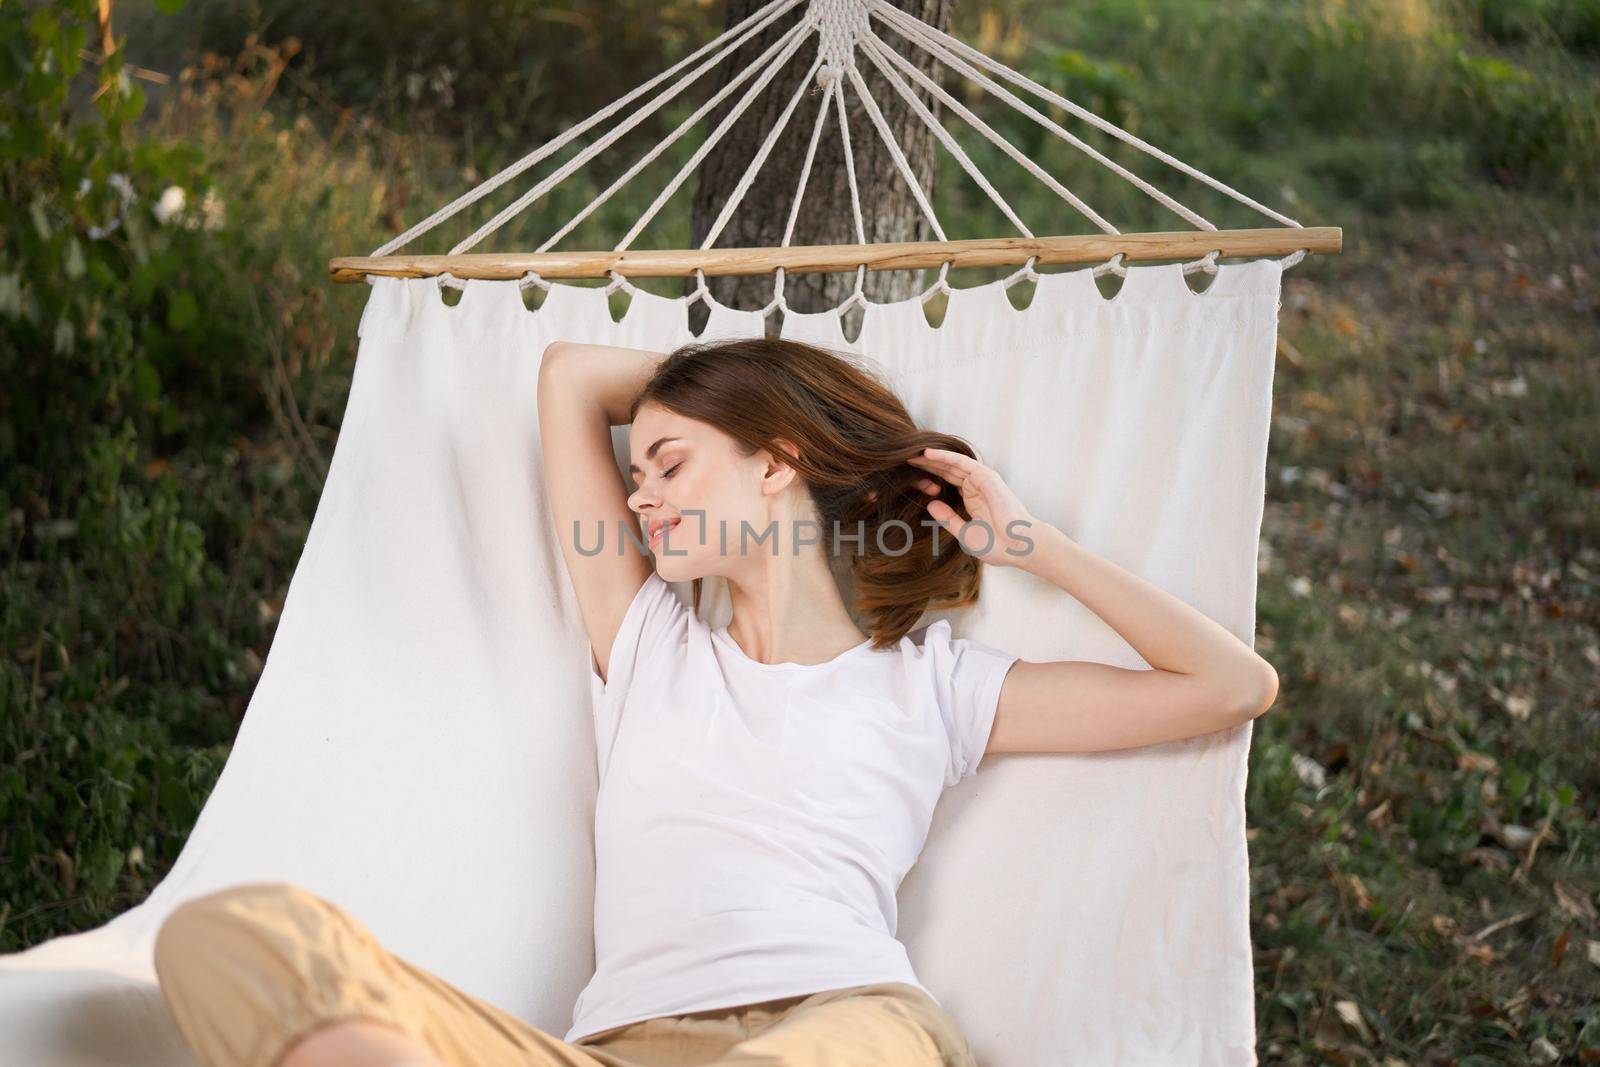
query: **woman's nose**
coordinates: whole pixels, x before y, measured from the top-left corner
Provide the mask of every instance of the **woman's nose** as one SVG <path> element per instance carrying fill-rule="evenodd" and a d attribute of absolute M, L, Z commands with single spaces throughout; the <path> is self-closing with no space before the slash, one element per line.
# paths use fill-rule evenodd
<path fill-rule="evenodd" d="M 642 487 L 636 490 L 629 497 L 627 502 L 630 508 L 637 516 L 642 518 L 647 517 L 659 509 L 660 505 L 659 499 L 652 493 Z"/>

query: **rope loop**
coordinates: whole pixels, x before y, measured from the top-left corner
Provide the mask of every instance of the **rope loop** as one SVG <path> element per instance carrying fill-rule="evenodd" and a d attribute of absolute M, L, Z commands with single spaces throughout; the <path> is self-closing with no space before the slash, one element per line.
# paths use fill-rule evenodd
<path fill-rule="evenodd" d="M 926 289 L 920 296 L 920 300 L 924 303 L 931 298 L 934 293 L 942 291 L 948 296 L 952 294 L 952 289 L 948 283 L 947 278 L 948 271 L 951 265 L 951 261 L 947 260 L 940 264 L 939 275 L 935 282 Z"/>
<path fill-rule="evenodd" d="M 554 283 L 545 279 L 535 270 L 529 269 L 518 280 L 519 290 L 525 290 L 532 286 L 537 286 L 544 289 L 547 293 L 551 290 Z"/>
<path fill-rule="evenodd" d="M 832 309 L 835 314 L 844 314 L 854 305 L 859 303 L 864 309 L 869 302 L 864 293 L 864 279 L 866 271 L 866 264 L 858 264 L 856 280 L 851 292 L 847 297 Z"/>
<path fill-rule="evenodd" d="M 866 264 L 858 264 L 855 281 L 850 295 L 841 307 L 848 308 L 852 303 L 860 302 L 864 308 L 867 302 L 864 290 L 864 281 L 866 274 Z"/>
<path fill-rule="evenodd" d="M 1299 249 L 1278 261 L 1281 268 L 1285 270 L 1297 264 L 1308 255 L 1308 250 L 1304 249 Z"/>
<path fill-rule="evenodd" d="M 696 288 L 692 290 L 685 299 L 685 305 L 689 306 L 698 301 L 705 300 L 711 296 L 705 280 L 703 269 L 699 267 L 694 267 L 693 272 L 697 280 Z"/>
<path fill-rule="evenodd" d="M 760 313 L 764 317 L 768 315 L 776 308 L 781 308 L 786 314 L 789 310 L 789 306 L 783 293 L 779 292 L 769 303 L 760 309 Z"/>
<path fill-rule="evenodd" d="M 774 280 L 773 297 L 766 305 L 761 308 L 761 315 L 764 317 L 768 315 L 776 308 L 780 308 L 787 312 L 788 308 L 784 292 L 785 284 L 785 268 L 779 266 L 774 269 Z"/>
<path fill-rule="evenodd" d="M 441 271 L 437 278 L 437 283 L 441 295 L 445 286 L 448 286 L 464 293 L 467 286 L 466 280 L 457 278 L 448 271 Z"/>
<path fill-rule="evenodd" d="M 1183 273 L 1188 274 L 1201 270 L 1211 274 L 1216 274 L 1219 268 L 1216 259 L 1222 252 L 1215 248 L 1199 259 L 1183 265 Z"/>
<path fill-rule="evenodd" d="M 638 290 L 627 278 L 613 269 L 608 269 L 607 273 L 613 280 L 604 287 L 603 291 L 608 296 L 620 288 L 627 290 L 631 296 L 637 295 Z"/>
<path fill-rule="evenodd" d="M 1037 284 L 1041 276 L 1033 267 L 1037 259 L 1037 254 L 1028 258 L 1024 265 L 1003 280 L 1002 288 L 1007 290 L 1021 278 L 1025 278 Z"/>
<path fill-rule="evenodd" d="M 1121 263 L 1125 256 L 1124 252 L 1118 252 L 1107 261 L 1093 269 L 1093 276 L 1098 277 L 1108 272 L 1112 273 L 1125 278 L 1129 269 Z"/>

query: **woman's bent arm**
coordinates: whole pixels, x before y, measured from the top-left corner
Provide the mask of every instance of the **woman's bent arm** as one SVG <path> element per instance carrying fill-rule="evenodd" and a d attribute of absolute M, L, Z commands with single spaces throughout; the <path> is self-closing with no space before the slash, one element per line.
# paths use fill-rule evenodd
<path fill-rule="evenodd" d="M 1049 523 L 1034 522 L 1035 549 L 1017 566 L 1051 582 L 1077 598 L 1133 646 L 1153 669 L 1129 669 L 1091 661 L 1016 662 L 1003 684 L 987 751 L 1081 752 L 1136 747 L 1195 736 L 1234 727 L 1264 712 L 1276 700 L 1278 676 L 1270 664 L 1220 624 L 1178 598 L 1120 566 L 1083 548 Z"/>
<path fill-rule="evenodd" d="M 1276 698 L 1278 679 L 1271 665 L 1221 625 L 1156 585 L 1075 543 L 1056 527 L 1033 516 L 995 470 L 967 455 L 930 447 L 909 462 L 959 487 L 970 521 L 937 497 L 926 504 L 931 516 L 955 536 L 962 549 L 992 565 L 1024 569 L 1064 589 L 1113 628 L 1152 666 L 1149 670 L 1133 670 L 1091 661 L 1014 661 L 1003 678 L 986 751 L 1035 752 L 1079 752 L 1136 747 L 1209 733 L 1241 724 L 1265 711 Z M 970 525 L 980 531 L 970 542 L 964 533 Z M 924 489 L 938 489 L 930 479 Z"/>
<path fill-rule="evenodd" d="M 554 524 L 595 658 L 594 670 L 606 681 L 609 656 L 626 611 L 654 565 L 630 534 L 637 535 L 638 521 L 627 504 L 629 491 L 617 465 L 611 427 L 628 424 L 627 408 L 666 354 L 644 350 L 556 341 L 543 350 L 538 376 L 538 411 L 543 459 Z"/>
<path fill-rule="evenodd" d="M 628 408 L 668 353 L 650 350 L 569 342 L 555 342 L 547 347 L 541 370 L 556 357 L 564 373 L 579 380 L 579 386 L 597 402 L 608 420 L 609 427 L 629 424 Z"/>

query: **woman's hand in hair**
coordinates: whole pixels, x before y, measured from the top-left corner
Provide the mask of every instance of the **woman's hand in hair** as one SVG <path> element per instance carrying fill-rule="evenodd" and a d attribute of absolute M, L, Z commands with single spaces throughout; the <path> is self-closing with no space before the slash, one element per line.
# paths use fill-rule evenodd
<path fill-rule="evenodd" d="M 926 505 L 931 517 L 956 538 L 962 550 L 994 567 L 1019 567 L 1033 543 L 1030 531 L 1040 524 L 994 469 L 963 453 L 930 447 L 920 456 L 913 457 L 907 462 L 931 473 L 958 489 L 970 520 L 965 520 L 945 502 L 936 498 L 941 489 L 934 480 L 923 481 L 922 487 L 934 497 Z"/>

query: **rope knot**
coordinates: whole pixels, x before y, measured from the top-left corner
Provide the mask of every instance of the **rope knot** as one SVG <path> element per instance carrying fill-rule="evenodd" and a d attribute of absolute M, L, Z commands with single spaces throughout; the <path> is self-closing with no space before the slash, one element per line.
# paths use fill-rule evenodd
<path fill-rule="evenodd" d="M 817 76 L 819 84 L 826 88 L 829 83 L 843 76 L 846 66 L 854 66 L 854 50 L 857 42 L 870 35 L 867 6 L 862 0 L 811 0 L 808 17 L 816 27 L 818 42 L 818 54 L 824 64 Z"/>

